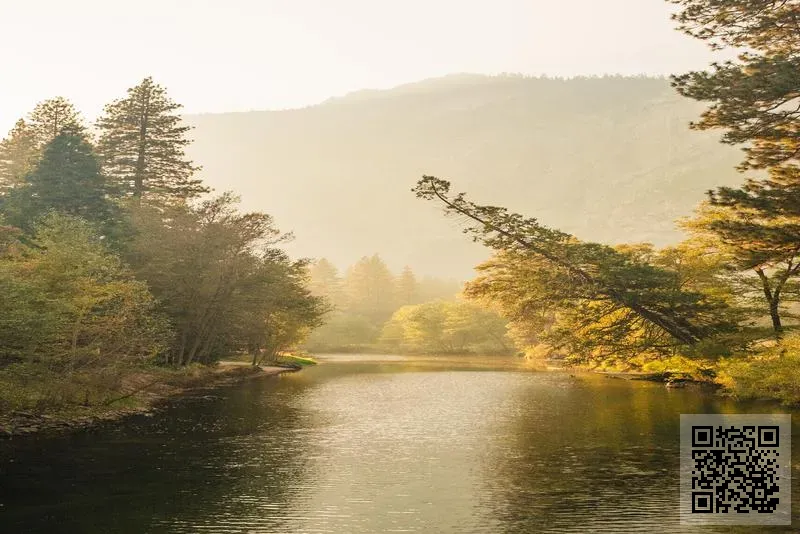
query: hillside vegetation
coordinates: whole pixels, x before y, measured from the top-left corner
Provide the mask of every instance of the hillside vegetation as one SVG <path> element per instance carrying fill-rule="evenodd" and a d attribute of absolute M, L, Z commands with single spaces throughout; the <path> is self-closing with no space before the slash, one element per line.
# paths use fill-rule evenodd
<path fill-rule="evenodd" d="M 343 269 L 353 258 L 378 250 L 393 270 L 412 264 L 420 274 L 472 278 L 471 267 L 487 257 L 483 249 L 458 237 L 455 221 L 442 220 L 436 208 L 415 202 L 408 185 L 424 173 L 457 179 L 461 187 L 492 203 L 536 216 L 544 223 L 568 231 L 582 239 L 610 243 L 649 241 L 660 247 L 681 239 L 674 220 L 689 215 L 709 188 L 741 182 L 734 168 L 742 156 L 739 150 L 719 143 L 719 133 L 690 131 L 687 124 L 698 117 L 704 105 L 677 95 L 667 79 L 639 77 L 578 78 L 569 80 L 507 76 L 452 75 L 381 91 L 362 91 L 303 109 L 188 116 L 187 121 L 196 126 L 190 155 L 202 165 L 206 182 L 218 190 L 232 189 L 242 195 L 244 207 L 273 213 L 279 225 L 293 227 L 297 240 L 287 248 L 296 254 L 327 258 Z"/>

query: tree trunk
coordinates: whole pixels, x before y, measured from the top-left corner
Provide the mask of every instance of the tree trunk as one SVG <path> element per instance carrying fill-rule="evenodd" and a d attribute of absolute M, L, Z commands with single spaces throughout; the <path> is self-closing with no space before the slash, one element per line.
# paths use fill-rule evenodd
<path fill-rule="evenodd" d="M 763 292 L 769 306 L 769 311 L 775 336 L 779 341 L 782 336 L 782 325 L 779 308 L 780 302 L 780 296 L 782 283 L 779 282 L 777 287 L 773 291 L 771 285 L 770 279 L 761 268 L 756 268 L 756 272 L 761 280 Z"/>
<path fill-rule="evenodd" d="M 782 325 L 777 301 L 772 301 L 774 302 L 770 302 L 770 314 L 772 322 L 773 327 L 776 337 L 780 339 L 782 336 Z"/>

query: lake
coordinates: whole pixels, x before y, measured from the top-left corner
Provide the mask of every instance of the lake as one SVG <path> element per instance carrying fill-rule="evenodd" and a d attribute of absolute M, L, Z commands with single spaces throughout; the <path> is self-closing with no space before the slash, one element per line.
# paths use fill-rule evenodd
<path fill-rule="evenodd" d="M 18 533 L 238 533 L 509 532 L 693 532 L 678 522 L 679 422 L 680 413 L 757 413 L 786 411 L 770 404 L 738 403 L 690 388 L 668 389 L 659 384 L 564 372 L 537 372 L 511 360 L 331 355 L 321 357 L 320 365 L 277 377 L 266 377 L 180 399 L 153 416 L 138 416 L 94 430 L 56 438 L 15 439 L 0 443 L 0 531 Z M 718 528 L 696 529 L 700 532 L 763 532 L 759 527 Z M 795 524 L 800 525 L 800 493 L 794 484 Z M 793 457 L 800 460 L 800 437 L 795 424 Z M 772 528 L 769 532 L 791 532 L 791 528 Z M 800 481 L 796 464 L 792 479 Z"/>

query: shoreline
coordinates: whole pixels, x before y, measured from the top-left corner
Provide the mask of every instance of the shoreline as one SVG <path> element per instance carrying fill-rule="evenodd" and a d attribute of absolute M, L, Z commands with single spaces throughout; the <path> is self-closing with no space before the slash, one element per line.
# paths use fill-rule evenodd
<path fill-rule="evenodd" d="M 17 438 L 60 435 L 93 428 L 103 424 L 121 421 L 129 416 L 154 413 L 171 401 L 188 394 L 239 383 L 255 378 L 273 376 L 300 370 L 295 368 L 273 366 L 255 367 L 248 363 L 231 361 L 222 361 L 216 366 L 201 370 L 199 374 L 190 375 L 157 371 L 133 373 L 127 380 L 133 391 L 118 399 L 127 401 L 125 406 L 114 406 L 114 402 L 104 406 L 72 406 L 60 412 L 50 413 L 14 412 L 0 416 L 0 440 L 10 440 Z"/>

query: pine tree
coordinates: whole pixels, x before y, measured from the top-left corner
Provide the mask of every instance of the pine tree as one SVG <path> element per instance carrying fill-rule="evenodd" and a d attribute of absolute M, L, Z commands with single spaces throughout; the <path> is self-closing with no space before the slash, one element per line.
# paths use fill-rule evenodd
<path fill-rule="evenodd" d="M 673 84 L 683 96 L 712 103 L 693 128 L 725 130 L 722 141 L 729 144 L 745 144 L 745 158 L 738 170 L 763 169 L 767 171 L 767 178 L 749 178 L 741 188 L 722 187 L 709 192 L 710 208 L 705 208 L 693 225 L 696 230 L 709 231 L 718 236 L 728 253 L 733 255 L 737 267 L 756 274 L 775 332 L 780 337 L 782 325 L 780 308 L 787 284 L 800 273 L 800 164 L 800 6 L 795 2 L 776 2 L 769 0 L 669 0 L 683 9 L 673 16 L 683 31 L 709 43 L 712 48 L 734 47 L 747 49 L 737 60 L 714 65 L 710 71 L 689 73 L 673 78 Z"/>
<path fill-rule="evenodd" d="M 19 119 L 7 137 L 0 144 L 0 191 L 8 192 L 9 190 L 22 184 L 24 178 L 37 164 L 45 147 L 64 129 L 83 132 L 84 128 L 81 116 L 72 103 L 61 96 L 38 103 L 26 119 Z"/>
<path fill-rule="evenodd" d="M 348 311 L 366 317 L 377 324 L 381 323 L 390 317 L 395 308 L 394 281 L 390 271 L 379 255 L 375 254 L 370 257 L 363 257 L 354 265 L 350 268 L 345 279 L 345 286 L 348 303 Z"/>
<path fill-rule="evenodd" d="M 79 217 L 106 227 L 114 222 L 116 214 L 116 208 L 108 198 L 108 187 L 92 147 L 82 132 L 67 128 L 63 130 L 45 147 L 41 160 L 33 171 L 26 176 L 24 186 L 15 188 L 3 201 L 3 210 L 11 223 L 29 230 L 37 218 L 50 210 Z"/>
<path fill-rule="evenodd" d="M 796 1 L 752 0 L 668 0 L 683 9 L 672 17 L 679 23 L 679 29 L 706 42 L 714 49 L 729 47 L 748 50 L 738 55 L 738 60 L 712 64 L 712 69 L 673 77 L 673 84 L 682 95 L 712 104 L 693 127 L 699 129 L 724 129 L 723 143 L 735 144 L 750 143 L 744 150 L 746 157 L 740 169 L 766 169 L 790 162 L 796 165 L 800 156 L 800 108 L 796 105 L 800 94 L 800 7 Z"/>
<path fill-rule="evenodd" d="M 29 115 L 28 123 L 33 133 L 37 147 L 40 151 L 58 135 L 64 130 L 68 129 L 74 132 L 83 132 L 85 128 L 80 114 L 71 102 L 63 97 L 56 97 L 39 103 Z"/>
<path fill-rule="evenodd" d="M 0 193 L 6 193 L 10 190 L 23 184 L 26 176 L 33 168 L 38 157 L 35 135 L 32 129 L 24 119 L 19 119 L 7 137 L 0 142 Z"/>
<path fill-rule="evenodd" d="M 138 85 L 128 90 L 127 97 L 113 102 L 105 107 L 104 114 L 96 123 L 101 135 L 98 148 L 106 174 L 119 185 L 124 195 L 133 197 L 139 201 L 144 198 L 159 202 L 173 202 L 188 199 L 209 191 L 193 174 L 199 169 L 185 156 L 184 148 L 192 142 L 186 137 L 191 127 L 182 124 L 180 116 L 176 113 L 182 106 L 169 98 L 165 89 L 148 77 Z"/>
<path fill-rule="evenodd" d="M 396 282 L 397 299 L 400 306 L 405 305 L 418 304 L 419 300 L 419 285 L 413 272 L 409 266 L 405 266 Z"/>
<path fill-rule="evenodd" d="M 329 260 L 322 258 L 309 267 L 309 290 L 313 295 L 326 298 L 328 302 L 338 308 L 342 306 L 342 281 L 335 266 Z"/>

